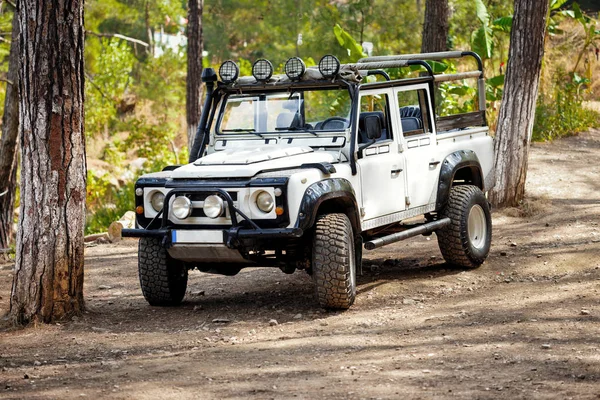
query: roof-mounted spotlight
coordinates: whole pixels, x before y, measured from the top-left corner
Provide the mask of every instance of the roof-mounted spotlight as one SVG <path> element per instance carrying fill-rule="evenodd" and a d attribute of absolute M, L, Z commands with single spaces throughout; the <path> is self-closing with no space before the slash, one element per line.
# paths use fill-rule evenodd
<path fill-rule="evenodd" d="M 269 60 L 263 59 L 258 59 L 253 65 L 252 70 L 252 74 L 257 81 L 266 81 L 270 79 L 273 73 L 273 66 Z"/>
<path fill-rule="evenodd" d="M 318 68 L 321 74 L 326 78 L 333 78 L 339 73 L 340 67 L 340 62 L 335 56 L 331 55 L 326 55 L 319 60 Z"/>
<path fill-rule="evenodd" d="M 221 80 L 225 83 L 232 83 L 236 81 L 239 75 L 239 68 L 236 63 L 230 60 L 226 60 L 219 68 L 219 73 Z"/>
<path fill-rule="evenodd" d="M 292 57 L 286 61 L 284 68 L 285 73 L 290 80 L 300 80 L 304 74 L 306 70 L 305 64 L 301 58 L 297 57 Z"/>

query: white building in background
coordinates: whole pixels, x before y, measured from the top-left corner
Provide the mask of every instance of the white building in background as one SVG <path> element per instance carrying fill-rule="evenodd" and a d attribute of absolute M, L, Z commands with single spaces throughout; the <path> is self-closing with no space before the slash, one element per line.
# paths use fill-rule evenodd
<path fill-rule="evenodd" d="M 181 29 L 177 34 L 170 34 L 164 33 L 164 29 L 161 25 L 160 31 L 154 33 L 153 37 L 154 43 L 154 56 L 157 58 L 164 54 L 165 50 L 170 49 L 175 53 L 182 57 L 185 56 L 184 48 L 187 46 L 187 38 Z"/>

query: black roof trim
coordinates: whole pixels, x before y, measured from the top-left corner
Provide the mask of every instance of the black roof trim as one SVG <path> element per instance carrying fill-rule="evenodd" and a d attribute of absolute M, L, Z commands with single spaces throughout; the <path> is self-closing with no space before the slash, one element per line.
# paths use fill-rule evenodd
<path fill-rule="evenodd" d="M 282 83 L 263 83 L 259 82 L 255 83 L 242 85 L 218 83 L 218 89 L 230 93 L 253 92 L 259 91 L 263 92 L 287 90 L 296 90 L 317 89 L 334 88 L 347 89 L 352 83 L 340 80 L 333 81 L 329 80 L 318 80 L 313 81 L 293 81 Z"/>

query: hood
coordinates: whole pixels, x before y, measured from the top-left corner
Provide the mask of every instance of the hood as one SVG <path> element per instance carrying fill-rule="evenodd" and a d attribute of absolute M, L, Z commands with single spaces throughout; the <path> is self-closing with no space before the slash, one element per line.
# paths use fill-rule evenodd
<path fill-rule="evenodd" d="M 334 162 L 335 158 L 333 154 L 321 151 L 315 152 L 311 147 L 290 147 L 258 146 L 253 148 L 233 149 L 215 152 L 195 161 L 194 163 L 183 166 L 173 171 L 171 177 L 175 179 L 196 178 L 233 178 L 252 177 L 258 173 L 263 171 L 294 168 L 307 163 Z"/>

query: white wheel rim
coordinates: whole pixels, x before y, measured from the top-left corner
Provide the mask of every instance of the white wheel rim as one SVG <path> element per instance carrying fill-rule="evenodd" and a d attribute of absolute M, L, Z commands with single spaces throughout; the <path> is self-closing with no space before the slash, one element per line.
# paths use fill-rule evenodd
<path fill-rule="evenodd" d="M 474 248 L 481 249 L 485 245 L 487 233 L 487 229 L 486 218 L 485 213 L 483 209 L 480 205 L 474 205 L 471 209 L 469 213 L 468 220 L 468 233 L 471 244 Z"/>

